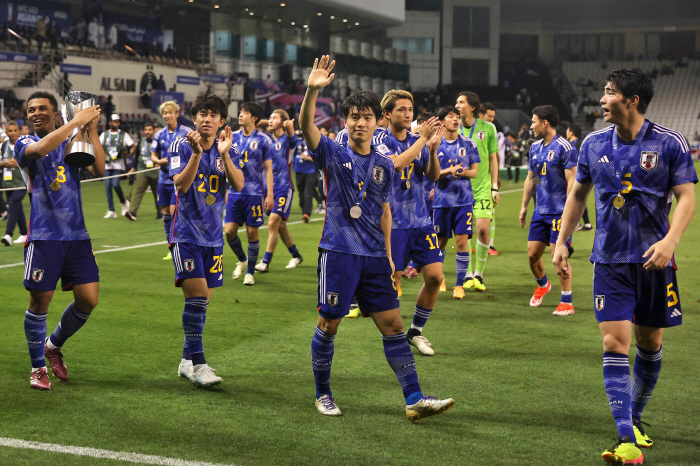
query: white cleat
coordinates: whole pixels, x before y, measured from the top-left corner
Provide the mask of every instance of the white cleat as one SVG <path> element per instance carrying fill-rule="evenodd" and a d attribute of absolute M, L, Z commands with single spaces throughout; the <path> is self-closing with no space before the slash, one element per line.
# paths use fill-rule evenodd
<path fill-rule="evenodd" d="M 427 338 L 421 335 L 417 335 L 409 338 L 407 334 L 409 343 L 418 349 L 421 354 L 428 356 L 432 356 L 435 354 L 433 349 L 431 348 L 431 344 Z"/>
<path fill-rule="evenodd" d="M 262 260 L 255 266 L 255 270 L 262 273 L 266 273 L 269 272 L 269 264 L 262 261 Z"/>
<path fill-rule="evenodd" d="M 321 414 L 328 416 L 341 416 L 342 414 L 341 410 L 336 405 L 333 398 L 329 395 L 321 395 L 315 402 L 316 407 Z"/>
<path fill-rule="evenodd" d="M 11 246 L 13 242 L 12 238 L 11 236 L 6 234 L 6 235 L 1 238 L 0 237 L 0 242 L 6 246 Z"/>
<path fill-rule="evenodd" d="M 127 215 L 126 214 L 129 210 L 130 205 L 130 201 L 126 200 L 124 204 L 123 202 L 121 205 L 121 215 L 123 216 Z"/>
<path fill-rule="evenodd" d="M 25 243 L 27 239 L 27 235 L 20 235 L 17 239 L 12 242 L 15 244 L 23 244 Z"/>
<path fill-rule="evenodd" d="M 116 212 L 112 211 L 108 211 L 103 218 L 107 219 L 110 218 L 118 218 Z"/>
<path fill-rule="evenodd" d="M 211 367 L 206 364 L 194 366 L 193 370 L 192 379 L 189 379 L 196 385 L 200 387 L 211 387 L 219 384 L 222 382 L 222 378 L 215 375 L 214 371 Z"/>
<path fill-rule="evenodd" d="M 253 274 L 246 273 L 245 275 L 243 284 L 249 286 L 255 285 L 255 281 L 254 276 Z"/>
<path fill-rule="evenodd" d="M 193 364 L 191 360 L 182 359 L 179 365 L 178 370 L 178 376 L 182 377 L 194 382 L 193 377 L 194 368 Z"/>
<path fill-rule="evenodd" d="M 287 269 L 291 269 L 295 268 L 300 264 L 303 262 L 303 257 L 297 257 L 299 258 L 293 257 L 291 258 L 289 263 L 286 267 Z"/>
<path fill-rule="evenodd" d="M 440 400 L 436 397 L 425 396 L 419 401 L 412 405 L 406 405 L 406 417 L 413 422 L 415 422 L 427 417 L 440 414 L 450 409 L 454 406 L 455 402 L 456 401 L 451 398 Z"/>
<path fill-rule="evenodd" d="M 234 271 L 232 275 L 233 280 L 240 278 L 240 277 L 246 269 L 247 270 L 248 265 L 248 261 L 247 260 L 242 262 L 238 262 Z"/>

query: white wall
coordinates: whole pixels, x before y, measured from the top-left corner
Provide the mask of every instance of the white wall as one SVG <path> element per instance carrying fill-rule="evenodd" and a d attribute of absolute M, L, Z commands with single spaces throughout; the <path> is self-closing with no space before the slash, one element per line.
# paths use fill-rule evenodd
<path fill-rule="evenodd" d="M 410 66 L 410 81 L 412 89 L 434 88 L 438 85 L 439 69 L 440 21 L 439 12 L 423 11 L 406 11 L 406 22 L 400 26 L 387 29 L 387 37 L 392 38 L 432 38 L 434 46 L 432 54 L 407 54 L 407 61 Z"/>

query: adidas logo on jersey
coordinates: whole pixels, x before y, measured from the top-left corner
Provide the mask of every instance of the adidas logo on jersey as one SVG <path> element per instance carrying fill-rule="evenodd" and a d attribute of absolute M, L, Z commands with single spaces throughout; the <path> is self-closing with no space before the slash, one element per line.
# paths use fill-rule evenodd
<path fill-rule="evenodd" d="M 670 317 L 672 318 L 676 317 L 680 317 L 682 314 L 680 310 L 676 308 L 675 308 L 671 314 Z"/>
<path fill-rule="evenodd" d="M 352 170 L 352 164 L 349 162 L 345 163 L 343 163 L 343 166 L 348 169 Z"/>
<path fill-rule="evenodd" d="M 603 157 L 599 159 L 599 162 L 602 163 L 609 163 L 609 160 L 607 156 L 605 154 Z"/>

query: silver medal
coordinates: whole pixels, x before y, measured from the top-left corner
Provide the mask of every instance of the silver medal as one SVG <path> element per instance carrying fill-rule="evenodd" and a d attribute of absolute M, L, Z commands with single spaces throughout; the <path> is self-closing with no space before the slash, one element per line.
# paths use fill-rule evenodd
<path fill-rule="evenodd" d="M 361 217 L 362 213 L 362 209 L 357 205 L 354 206 L 350 208 L 350 216 L 355 219 L 357 219 Z"/>
<path fill-rule="evenodd" d="M 533 184 L 536 185 L 540 185 L 541 181 L 541 178 L 539 177 L 534 177 L 533 180 Z"/>

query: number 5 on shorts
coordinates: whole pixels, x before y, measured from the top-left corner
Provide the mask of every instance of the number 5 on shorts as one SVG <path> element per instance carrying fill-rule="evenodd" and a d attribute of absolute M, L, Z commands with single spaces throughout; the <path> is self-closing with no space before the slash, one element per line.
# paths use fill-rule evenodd
<path fill-rule="evenodd" d="M 673 284 L 673 283 L 667 285 L 667 296 L 671 299 L 668 303 L 668 307 L 671 307 L 679 303 L 678 298 L 676 292 L 672 290 Z"/>

